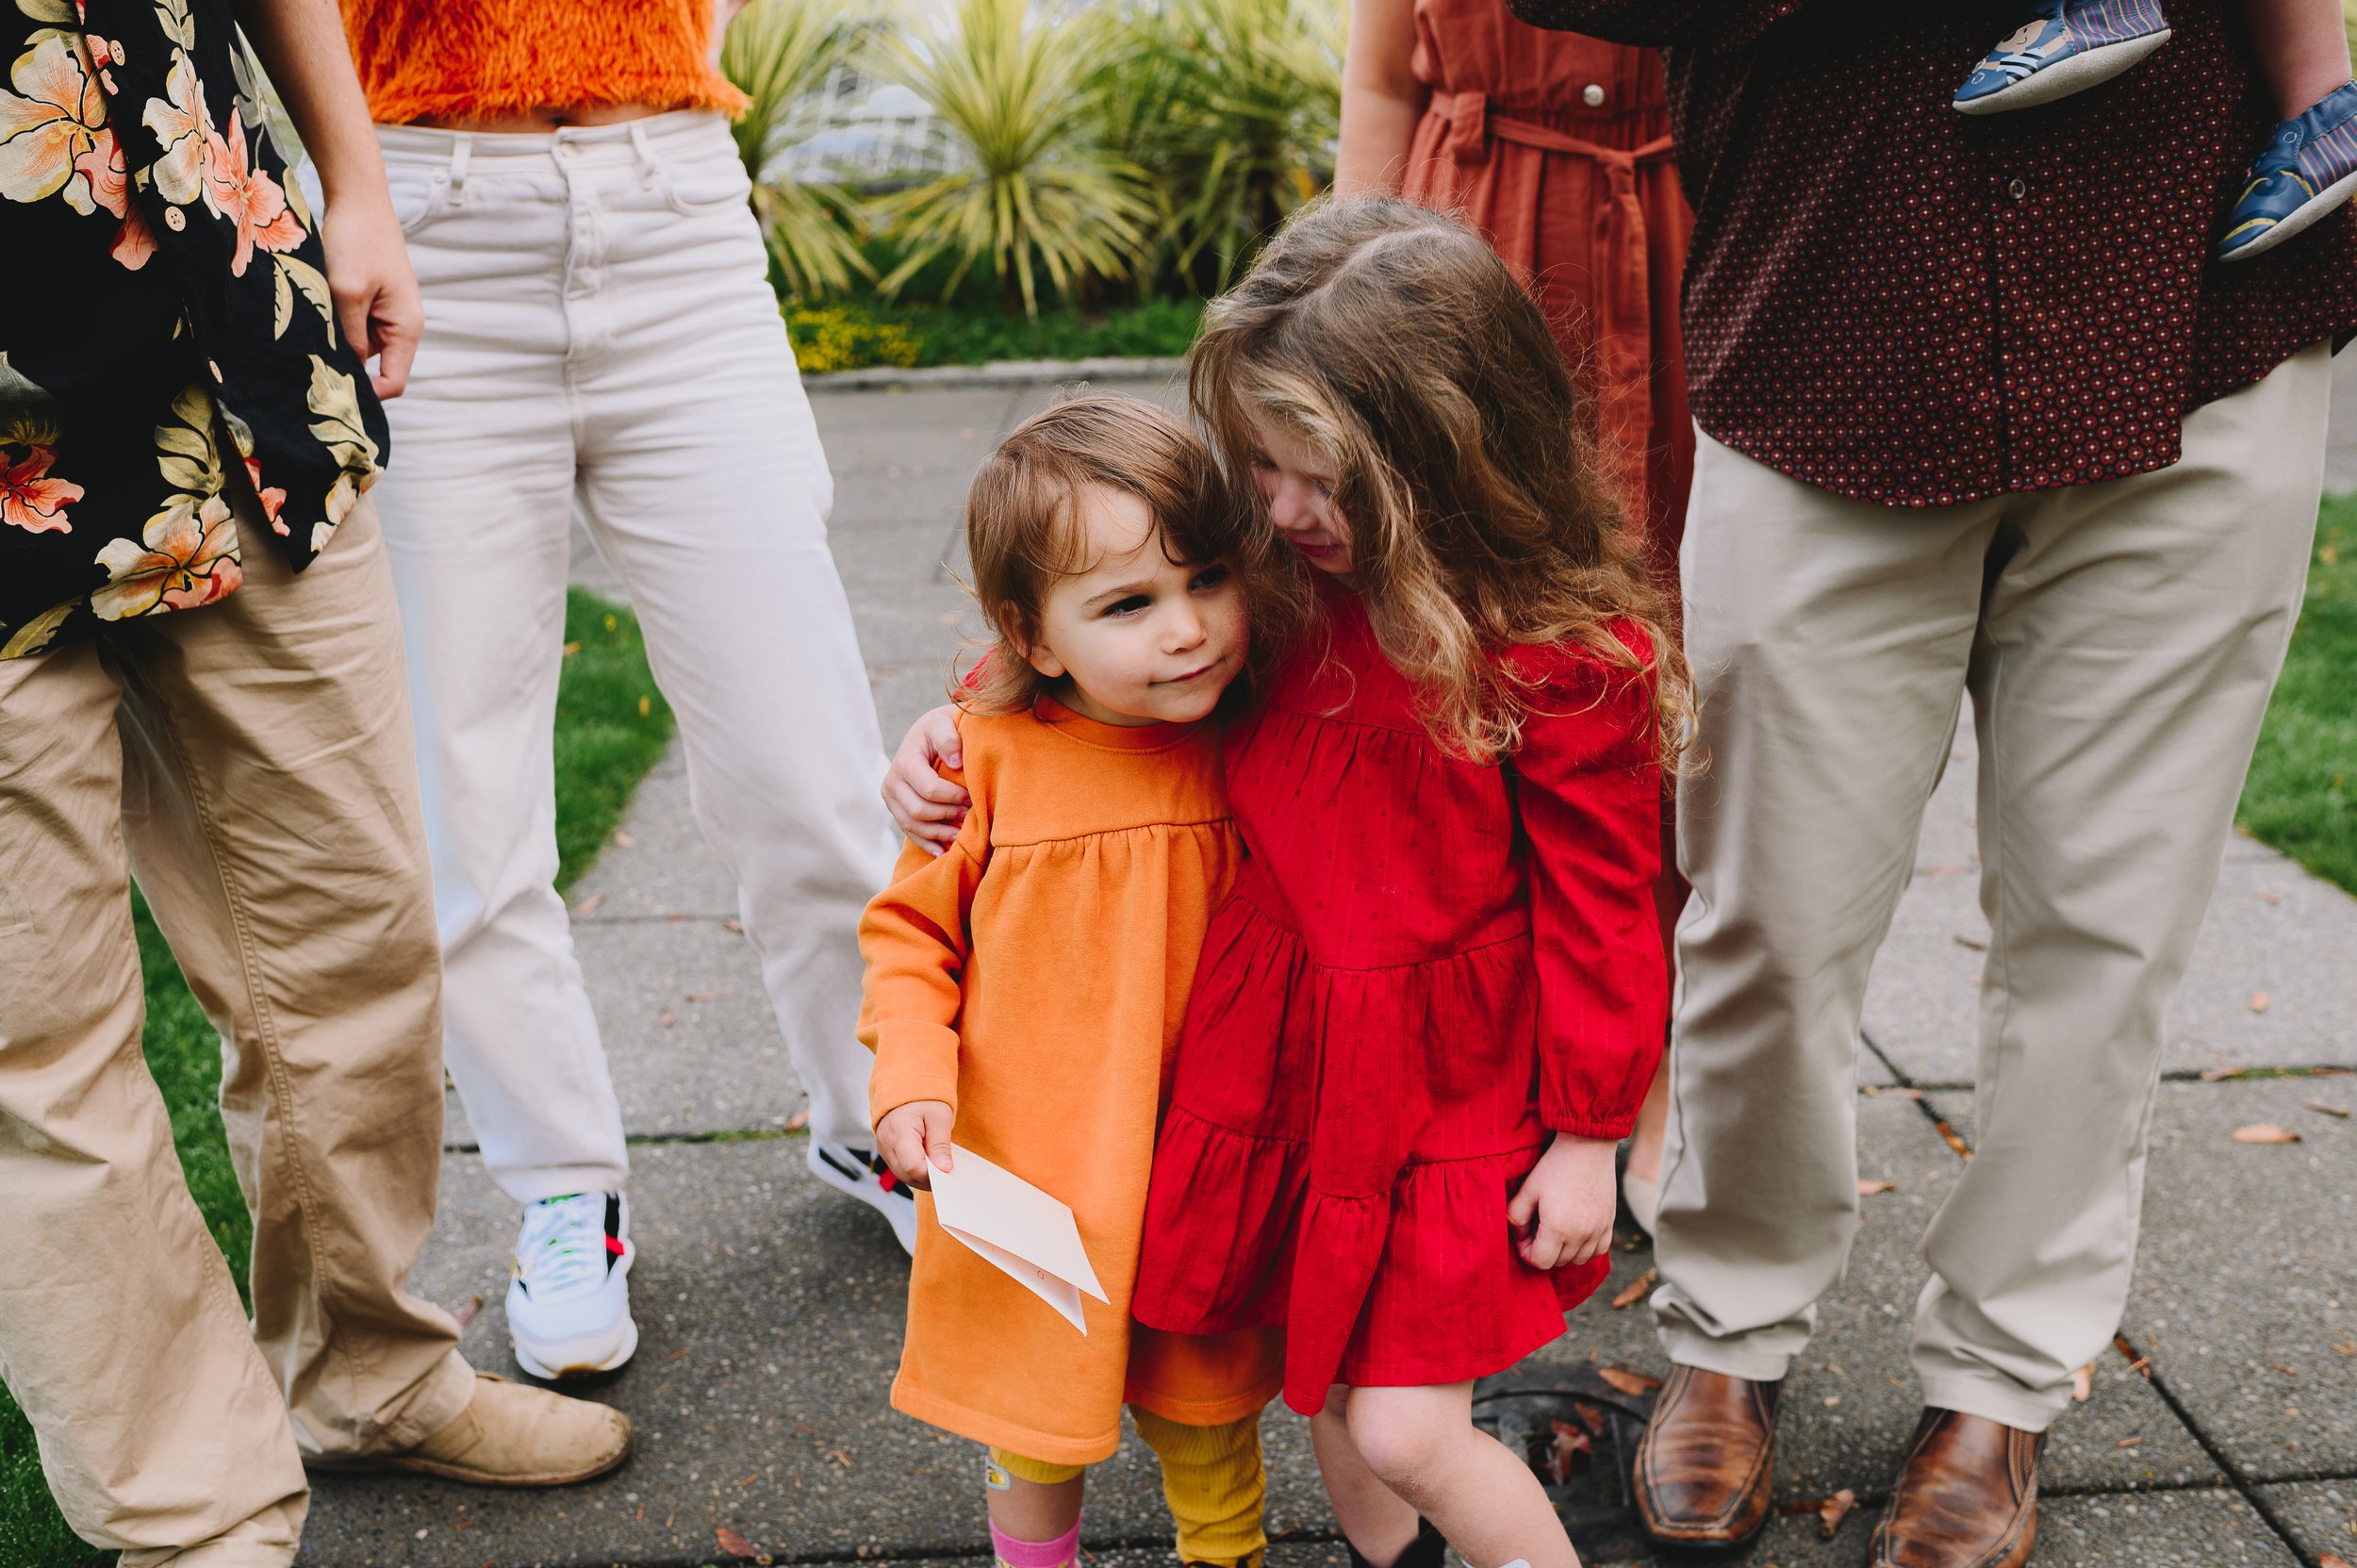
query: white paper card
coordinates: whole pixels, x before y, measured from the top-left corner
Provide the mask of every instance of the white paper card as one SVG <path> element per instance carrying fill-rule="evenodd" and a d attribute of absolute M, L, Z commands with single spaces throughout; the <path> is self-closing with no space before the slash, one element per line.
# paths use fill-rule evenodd
<path fill-rule="evenodd" d="M 970 1150 L 952 1147 L 952 1170 L 930 1172 L 936 1219 L 944 1230 L 1046 1300 L 1084 1335 L 1087 1331 L 1080 1302 L 1081 1292 L 1110 1305 L 1085 1252 L 1070 1207 L 1046 1192 Z"/>

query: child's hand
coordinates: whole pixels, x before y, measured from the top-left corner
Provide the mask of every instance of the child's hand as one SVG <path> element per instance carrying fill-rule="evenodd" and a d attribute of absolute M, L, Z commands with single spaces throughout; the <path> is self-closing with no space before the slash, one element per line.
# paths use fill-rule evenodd
<path fill-rule="evenodd" d="M 1578 1264 L 1609 1251 L 1615 1213 L 1614 1142 L 1558 1133 L 1509 1203 L 1508 1219 L 1517 1231 L 1520 1255 L 1534 1267 L 1544 1270 Z"/>
<path fill-rule="evenodd" d="M 930 1191 L 931 1168 L 948 1171 L 952 1168 L 950 1143 L 954 1113 L 947 1102 L 923 1100 L 909 1102 L 889 1112 L 877 1125 L 879 1150 L 898 1179 L 913 1188 Z"/>
<path fill-rule="evenodd" d="M 902 832 L 937 856 L 953 842 L 964 817 L 970 796 L 963 787 L 941 777 L 933 767 L 937 759 L 954 768 L 963 764 L 954 706 L 943 705 L 922 715 L 913 725 L 895 754 L 882 786 L 882 796 L 891 816 Z"/>

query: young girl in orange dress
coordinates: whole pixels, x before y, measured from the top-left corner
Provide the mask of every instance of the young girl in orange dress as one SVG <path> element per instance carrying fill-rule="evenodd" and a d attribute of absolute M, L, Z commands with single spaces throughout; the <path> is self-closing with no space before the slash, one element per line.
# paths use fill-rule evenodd
<path fill-rule="evenodd" d="M 1156 1149 L 1132 1312 L 1141 1324 L 1189 1336 L 1271 1326 L 1285 1330 L 1284 1397 L 1305 1414 L 1354 1561 L 1438 1567 L 1444 1541 L 1474 1568 L 1572 1568 L 1577 1558 L 1529 1467 L 1471 1424 L 1472 1383 L 1547 1344 L 1608 1271 L 1615 1143 L 1628 1133 L 1661 1048 L 1668 997 L 1654 903 L 1663 766 L 1690 717 L 1684 670 L 1541 310 L 1477 235 L 1423 207 L 1386 199 L 1324 204 L 1294 219 L 1237 289 L 1212 305 L 1192 359 L 1191 396 L 1232 477 L 1248 481 L 1261 537 L 1290 545 L 1294 596 L 1270 590 L 1253 634 L 1278 646 L 1273 676 L 1227 730 L 1227 787 L 1246 858 L 1210 928 L 1178 1040 L 1173 1093 Z"/>
<path fill-rule="evenodd" d="M 1248 668 L 1247 581 L 1270 581 L 1243 528 L 1244 514 L 1202 441 L 1167 412 L 1132 398 L 1091 397 L 1062 403 L 1019 427 L 984 464 L 968 493 L 967 529 L 978 599 L 998 639 L 954 719 L 973 806 L 952 846 L 936 859 L 913 845 L 860 926 L 867 971 L 861 1037 L 876 1053 L 869 1098 L 880 1150 L 897 1178 L 920 1190 L 969 1150 L 1066 1201 L 1109 1304 L 1083 1300 L 1086 1333 L 939 1227 L 930 1197 L 919 1200 L 905 1348 L 891 1400 L 903 1412 L 992 1445 L 986 1481 L 994 1547 L 1006 1568 L 1063 1568 L 1077 1552 L 1083 1467 L 1115 1451 L 1123 1402 L 1162 1461 L 1182 1561 L 1235 1568 L 1263 1549 L 1258 1416 L 1278 1381 L 1272 1329 L 1197 1339 L 1133 1328 L 1129 1312 L 1155 1132 L 1173 1046 L 1210 916 L 1230 887 L 1241 852 L 1220 784 L 1216 711 Z"/>

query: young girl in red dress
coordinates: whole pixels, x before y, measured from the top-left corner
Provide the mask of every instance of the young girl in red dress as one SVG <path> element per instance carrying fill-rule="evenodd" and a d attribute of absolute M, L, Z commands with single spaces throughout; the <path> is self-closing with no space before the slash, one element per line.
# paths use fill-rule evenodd
<path fill-rule="evenodd" d="M 1576 1556 L 1531 1470 L 1471 1423 L 1472 1384 L 1548 1343 L 1609 1270 L 1615 1144 L 1628 1133 L 1660 1050 L 1668 999 L 1654 900 L 1662 766 L 1689 717 L 1683 667 L 1578 418 L 1574 384 L 1539 309 L 1479 237 L 1424 207 L 1383 199 L 1324 204 L 1295 218 L 1238 289 L 1213 305 L 1192 359 L 1190 394 L 1224 461 L 1259 496 L 1258 518 L 1292 547 L 1296 624 L 1253 628 L 1290 646 L 1264 695 L 1225 738 L 1228 794 L 1247 859 L 1211 921 L 1178 1046 L 1172 1098 L 1156 1147 L 1133 1315 L 1161 1330 L 1206 1334 L 1273 1324 L 1286 1332 L 1285 1400 L 1311 1417 L 1320 1467 L 1356 1562 L 1438 1566 L 1443 1538 L 1474 1568 L 1573 1568 Z M 924 805 L 905 766 L 888 793 L 907 819 L 941 813 Z"/>

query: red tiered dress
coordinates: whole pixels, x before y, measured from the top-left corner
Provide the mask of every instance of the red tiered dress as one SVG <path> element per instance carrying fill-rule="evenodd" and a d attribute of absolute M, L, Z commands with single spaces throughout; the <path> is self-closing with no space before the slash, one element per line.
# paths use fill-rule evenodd
<path fill-rule="evenodd" d="M 1264 1323 L 1287 1331 L 1286 1402 L 1305 1413 L 1321 1407 L 1330 1385 L 1405 1386 L 1456 1382 L 1504 1369 L 1563 1331 L 1562 1313 L 1603 1281 L 1609 1260 L 1546 1274 L 1522 1262 L 1506 1214 L 1509 1198 L 1556 1130 L 1612 1140 L 1627 1135 L 1660 1051 L 1668 1000 L 1652 887 L 1658 865 L 1660 775 L 1646 740 L 1644 682 L 1575 649 L 1522 648 L 1506 656 L 1539 681 L 1520 750 L 1507 766 L 1478 766 L 1446 755 L 1418 720 L 1413 688 L 1382 656 L 1355 593 L 1324 584 L 1332 655 L 1297 657 L 1227 742 L 1228 793 L 1248 855 L 1235 888 L 1212 919 L 1178 1048 L 1173 1098 L 1155 1153 L 1134 1315 L 1158 1329 L 1210 1334 Z"/>

